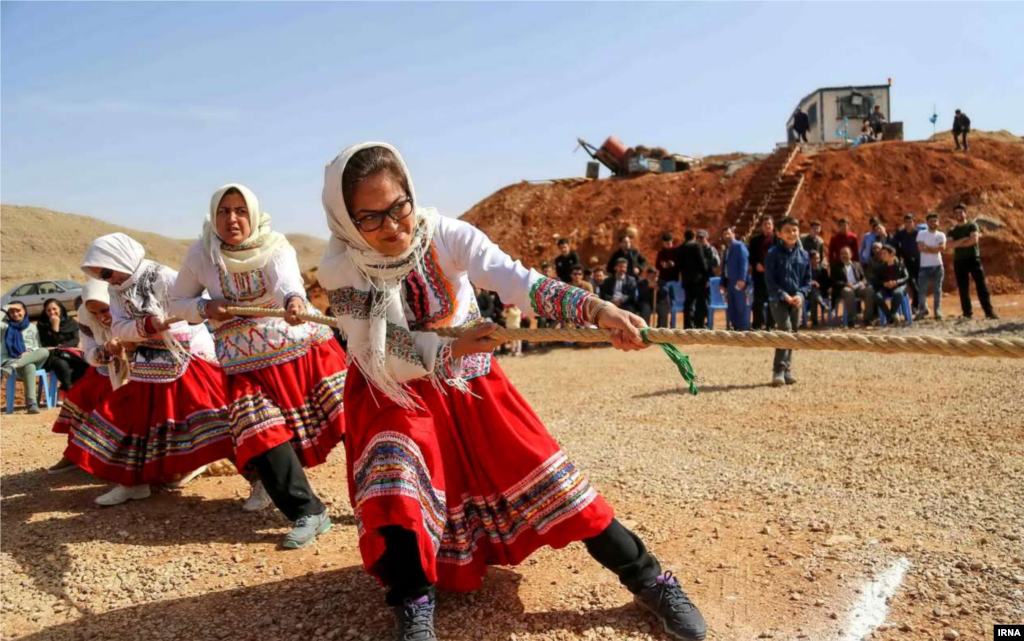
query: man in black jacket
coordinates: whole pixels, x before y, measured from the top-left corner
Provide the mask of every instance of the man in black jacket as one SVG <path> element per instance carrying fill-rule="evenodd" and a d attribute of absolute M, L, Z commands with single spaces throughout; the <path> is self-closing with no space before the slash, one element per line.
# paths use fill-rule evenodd
<path fill-rule="evenodd" d="M 768 301 L 768 295 L 765 277 L 765 262 L 768 251 L 775 244 L 774 223 L 771 217 L 764 214 L 760 219 L 760 231 L 749 238 L 748 246 L 753 285 L 752 329 L 757 330 L 765 329 L 770 330 L 774 328 L 774 319 L 770 313 L 766 313 Z"/>
<path fill-rule="evenodd" d="M 572 272 L 574 268 L 581 265 L 580 257 L 577 252 L 573 251 L 567 238 L 560 238 L 557 244 L 559 249 L 559 255 L 554 258 L 554 263 L 557 276 L 562 282 L 569 283 L 572 279 Z"/>
<path fill-rule="evenodd" d="M 969 152 L 968 135 L 971 126 L 971 122 L 968 116 L 959 109 L 956 109 L 952 129 L 953 136 L 956 146 L 956 150 L 961 150 L 961 137 L 963 144 L 962 149 Z"/>
<path fill-rule="evenodd" d="M 887 322 L 891 324 L 895 322 L 895 312 L 902 310 L 903 300 L 906 294 L 906 286 L 909 280 L 909 274 L 903 263 L 897 260 L 895 247 L 887 244 L 882 247 L 881 252 L 882 263 L 874 269 L 872 283 L 876 308 L 886 315 Z M 891 298 L 891 306 L 886 306 L 885 298 Z"/>
<path fill-rule="evenodd" d="M 613 253 L 608 262 L 607 269 L 609 273 L 615 272 L 615 263 L 621 258 L 627 259 L 627 273 L 631 276 L 637 277 L 641 275 L 643 269 L 648 268 L 648 262 L 644 256 L 636 249 L 632 247 L 632 241 L 631 237 L 627 235 L 623 235 L 620 239 L 620 249 Z"/>
<path fill-rule="evenodd" d="M 685 241 L 679 248 L 679 258 L 677 263 L 680 267 L 683 287 L 685 292 L 684 309 L 684 329 L 703 329 L 706 325 L 708 306 L 707 296 L 711 273 L 703 246 L 696 239 L 696 234 L 691 230 L 687 230 L 684 235 Z"/>
<path fill-rule="evenodd" d="M 795 111 L 793 117 L 793 129 L 796 135 L 797 142 L 808 142 L 807 133 L 810 129 L 809 116 L 798 107 Z"/>
<path fill-rule="evenodd" d="M 600 297 L 627 311 L 638 313 L 638 288 L 637 279 L 627 273 L 628 263 L 625 258 L 620 258 L 615 262 L 613 275 L 605 280 L 601 286 Z"/>

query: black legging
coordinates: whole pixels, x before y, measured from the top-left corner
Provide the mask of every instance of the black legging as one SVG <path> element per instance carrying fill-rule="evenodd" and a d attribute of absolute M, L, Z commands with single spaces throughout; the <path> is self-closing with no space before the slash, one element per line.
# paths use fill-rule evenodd
<path fill-rule="evenodd" d="M 649 553 L 641 539 L 614 519 L 607 528 L 596 536 L 583 541 L 590 555 L 603 566 L 616 574 L 623 585 L 633 593 L 653 584 L 661 571 L 660 565 L 655 557 Z M 421 566 L 417 541 L 413 532 L 397 526 L 386 526 L 379 531 L 385 540 L 386 549 L 378 564 L 379 575 L 387 587 L 386 604 L 396 607 L 406 599 L 415 599 L 434 592 L 434 587 L 427 579 Z"/>
<path fill-rule="evenodd" d="M 323 513 L 326 509 L 310 485 L 300 462 L 291 444 L 287 441 L 253 458 L 251 462 L 264 486 L 275 505 L 289 520 L 296 521 L 303 516 L 309 516 Z"/>
<path fill-rule="evenodd" d="M 58 380 L 60 388 L 66 392 L 79 380 L 85 375 L 89 367 L 88 363 L 73 353 L 64 352 L 59 355 L 57 349 L 51 349 L 50 354 L 43 365 L 43 369 L 54 373 Z"/>

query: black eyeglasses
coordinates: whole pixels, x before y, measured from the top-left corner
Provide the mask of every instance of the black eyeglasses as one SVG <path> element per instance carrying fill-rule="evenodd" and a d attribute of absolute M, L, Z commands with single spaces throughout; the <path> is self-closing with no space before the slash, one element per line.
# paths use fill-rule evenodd
<path fill-rule="evenodd" d="M 412 214 L 414 208 L 413 203 L 410 197 L 396 203 L 387 210 L 381 211 L 365 210 L 361 210 L 357 212 L 351 217 L 355 225 L 362 231 L 367 232 L 371 232 L 379 230 L 384 224 L 385 218 L 389 217 L 397 223 Z M 360 217 L 356 217 L 361 214 L 370 214 Z"/>

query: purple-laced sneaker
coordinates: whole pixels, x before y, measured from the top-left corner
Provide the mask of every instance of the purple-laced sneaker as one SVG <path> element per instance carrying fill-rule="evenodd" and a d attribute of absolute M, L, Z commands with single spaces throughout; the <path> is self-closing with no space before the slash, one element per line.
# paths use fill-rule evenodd
<path fill-rule="evenodd" d="M 405 599 L 402 604 L 394 607 L 396 622 L 396 641 L 437 641 L 433 622 L 435 602 L 432 596 L 426 595 L 416 599 Z"/>
<path fill-rule="evenodd" d="M 701 641 L 705 638 L 707 631 L 706 623 L 701 613 L 685 593 L 671 571 L 667 571 L 658 577 L 653 585 L 644 588 L 636 594 L 634 600 L 640 607 L 656 615 L 661 621 L 666 632 L 674 638 L 684 641 Z"/>

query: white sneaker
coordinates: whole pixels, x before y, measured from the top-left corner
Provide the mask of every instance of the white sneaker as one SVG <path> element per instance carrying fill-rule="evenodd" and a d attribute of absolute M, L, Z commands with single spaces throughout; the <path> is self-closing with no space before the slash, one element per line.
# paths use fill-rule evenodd
<path fill-rule="evenodd" d="M 251 484 L 250 495 L 244 503 L 242 507 L 243 511 L 248 512 L 256 512 L 264 510 L 271 505 L 272 501 L 261 481 L 258 480 Z"/>
<path fill-rule="evenodd" d="M 95 503 L 101 506 L 112 506 L 124 503 L 130 500 L 139 500 L 151 497 L 150 485 L 146 484 L 134 486 L 117 485 L 114 489 L 103 495 L 95 499 Z"/>

